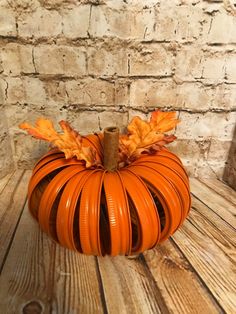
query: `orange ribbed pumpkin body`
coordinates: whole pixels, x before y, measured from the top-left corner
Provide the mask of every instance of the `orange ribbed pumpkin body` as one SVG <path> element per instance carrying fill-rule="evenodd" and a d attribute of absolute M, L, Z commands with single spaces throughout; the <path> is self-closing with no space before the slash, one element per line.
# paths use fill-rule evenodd
<path fill-rule="evenodd" d="M 153 247 L 158 243 L 166 239 L 175 232 L 185 219 L 189 211 L 191 203 L 188 177 L 179 158 L 165 148 L 154 155 L 144 155 L 128 166 L 113 172 L 109 172 L 103 168 L 89 169 L 85 167 L 84 163 L 75 159 L 66 160 L 64 154 L 57 150 L 52 150 L 42 157 L 35 166 L 29 185 L 28 197 L 29 201 L 29 209 L 44 231 L 63 246 L 81 253 L 92 255 L 121 255 L 137 254 Z M 83 139 L 85 145 L 91 146 L 96 149 L 98 159 L 103 160 L 102 143 L 99 135 L 89 135 Z"/>

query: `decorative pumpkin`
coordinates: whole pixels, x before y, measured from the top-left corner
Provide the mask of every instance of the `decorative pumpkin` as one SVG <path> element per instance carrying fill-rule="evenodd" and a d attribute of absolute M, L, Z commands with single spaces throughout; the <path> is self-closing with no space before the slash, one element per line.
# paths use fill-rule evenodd
<path fill-rule="evenodd" d="M 125 255 L 136 254 L 153 247 L 173 234 L 181 225 L 188 214 L 191 203 L 188 177 L 179 158 L 163 146 L 176 138 L 172 135 L 165 135 L 164 132 L 171 130 L 179 122 L 175 117 L 175 112 L 163 112 L 157 111 L 152 113 L 150 121 L 145 121 L 138 117 L 133 118 L 127 129 L 127 134 L 119 136 L 119 130 L 115 127 L 106 128 L 103 133 L 89 135 L 82 137 L 64 121 L 59 122 L 64 134 L 57 133 L 50 120 L 38 119 L 35 128 L 27 123 L 20 124 L 21 128 L 26 130 L 34 137 L 52 142 L 57 148 L 52 149 L 38 161 L 33 170 L 28 189 L 28 201 L 30 211 L 45 232 L 62 245 L 78 252 L 91 255 L 103 255 L 108 254 L 114 256 L 120 254 Z"/>

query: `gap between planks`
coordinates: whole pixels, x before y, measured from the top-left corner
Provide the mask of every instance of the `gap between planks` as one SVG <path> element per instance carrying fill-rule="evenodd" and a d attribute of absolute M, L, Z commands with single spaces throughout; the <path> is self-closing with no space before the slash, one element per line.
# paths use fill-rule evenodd
<path fill-rule="evenodd" d="M 9 250 L 11 244 L 21 216 L 26 200 L 27 189 L 26 188 L 31 171 L 27 171 L 17 170 L 10 176 L 8 181 L 2 190 L 2 192 L 0 195 L 0 248 L 1 246 L 0 255 L 0 274 Z"/>
<path fill-rule="evenodd" d="M 0 194 L 1 194 L 7 184 L 12 176 L 13 176 L 14 172 L 12 172 L 8 174 L 7 175 L 0 179 Z"/>
<path fill-rule="evenodd" d="M 227 201 L 231 202 L 235 207 L 236 205 L 236 191 L 234 190 L 224 182 L 217 179 L 209 179 L 203 178 L 199 178 L 197 179 L 205 185 L 212 189 L 212 191 L 213 191 L 222 197 L 224 197 Z"/>
<path fill-rule="evenodd" d="M 192 196 L 193 201 L 192 208 L 189 216 L 182 227 L 177 231 L 173 237 L 174 242 L 198 274 L 201 280 L 207 287 L 222 310 L 233 314 L 236 307 L 236 285 L 235 264 L 236 260 L 235 251 L 236 242 L 235 231 L 231 221 L 227 220 L 233 212 L 234 206 L 222 197 L 210 189 L 204 184 L 195 179 L 191 179 L 191 184 L 194 195 L 196 194 L 199 197 Z M 229 208 L 225 208 L 226 205 L 231 205 L 229 212 Z"/>
<path fill-rule="evenodd" d="M 190 184 L 191 192 L 197 199 L 205 205 L 212 211 L 216 213 L 221 219 L 223 219 L 230 225 L 235 229 L 236 229 L 236 206 L 213 190 L 209 187 L 195 178 L 191 178 L 190 180 Z"/>
<path fill-rule="evenodd" d="M 194 233 L 201 236 L 206 227 L 200 215 L 207 214 L 206 220 L 209 231 L 203 240 L 210 239 L 221 255 L 226 243 L 219 245 L 223 241 L 222 237 L 214 242 L 213 240 L 215 229 L 225 227 L 225 220 L 220 218 L 216 226 L 209 225 L 217 215 L 201 202 L 196 204 L 195 200 L 193 212 L 190 218 L 178 232 L 174 238 L 174 244 L 170 240 L 152 250 L 144 253 L 145 260 L 141 257 L 134 260 L 130 260 L 124 257 L 108 258 L 99 258 L 96 266 L 96 259 L 70 252 L 56 245 L 42 233 L 29 215 L 28 210 L 25 208 L 20 221 L 0 279 L 0 291 L 6 291 L 0 299 L 0 309 L 3 308 L 5 313 L 24 308 L 34 302 L 48 313 L 53 310 L 60 314 L 76 309 L 82 309 L 87 313 L 96 310 L 97 313 L 122 313 L 190 313 L 209 310 L 209 313 L 215 313 L 224 312 L 222 305 L 231 313 L 229 300 L 219 299 L 218 291 L 211 281 L 209 286 L 209 277 L 212 273 L 217 275 L 216 268 L 206 274 L 201 273 L 205 262 L 205 257 L 200 256 L 200 261 L 196 261 L 188 248 L 193 248 L 194 254 L 199 255 L 199 247 L 196 248 L 196 239 L 189 239 L 188 233 L 194 228 Z M 230 229 L 226 227 L 226 242 L 231 236 Z M 100 284 L 96 273 L 97 269 L 100 273 L 101 279 Z M 101 282 L 102 283 L 105 296 L 101 297 Z M 37 301 L 31 295 L 37 295 Z M 106 311 L 102 297 L 106 302 Z"/>
<path fill-rule="evenodd" d="M 100 290 L 97 279 L 95 258 L 91 256 L 89 257 L 72 252 L 61 247 L 51 240 L 40 230 L 38 225 L 29 214 L 28 209 L 26 204 L 22 215 L 12 244 L 0 277 L 0 312 L 5 314 L 9 313 L 27 312 L 32 305 L 42 309 L 42 313 L 79 313 L 104 313 L 100 295 Z"/>

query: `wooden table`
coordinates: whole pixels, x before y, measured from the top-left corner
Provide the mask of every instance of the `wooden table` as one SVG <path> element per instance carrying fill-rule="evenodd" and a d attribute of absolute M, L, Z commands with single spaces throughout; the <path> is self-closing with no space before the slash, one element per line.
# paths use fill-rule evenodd
<path fill-rule="evenodd" d="M 236 291 L 235 260 L 236 252 L 235 248 L 236 238 L 236 192 L 220 181 L 191 179 L 192 201 L 192 208 L 189 217 L 181 228 L 172 238 L 161 245 L 135 258 L 128 258 L 123 256 L 98 258 L 91 256 L 84 256 L 65 249 L 56 244 L 40 231 L 38 225 L 31 217 L 27 209 L 26 194 L 30 171 L 17 170 L 0 181 L 0 314 L 15 313 L 120 313 L 211 313 L 236 313 Z"/>

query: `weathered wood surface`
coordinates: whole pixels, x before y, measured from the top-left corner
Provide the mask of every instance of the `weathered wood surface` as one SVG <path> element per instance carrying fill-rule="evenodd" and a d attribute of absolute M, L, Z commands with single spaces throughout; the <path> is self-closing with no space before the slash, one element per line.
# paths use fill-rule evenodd
<path fill-rule="evenodd" d="M 32 308 L 42 309 L 42 313 L 86 313 L 103 313 L 103 307 L 99 281 L 97 276 L 96 259 L 93 257 L 88 257 L 74 253 L 60 247 L 39 230 L 38 225 L 29 214 L 26 205 L 14 238 L 11 249 L 8 255 L 0 277 L 0 305 L 1 313 L 16 313 L 20 312 L 24 309 L 23 313 Z"/>
<path fill-rule="evenodd" d="M 235 205 L 230 202 L 222 196 L 215 192 L 210 188 L 205 185 L 198 180 L 194 178 L 192 178 L 190 182 L 191 182 L 191 188 L 192 194 L 202 202 L 212 211 L 213 211 L 220 217 L 235 228 L 236 228 L 236 209 Z"/>
<path fill-rule="evenodd" d="M 26 201 L 26 196 L 27 190 L 26 188 L 30 174 L 30 170 L 25 172 L 18 170 L 11 176 L 7 182 L 7 184 L 2 190 L 0 196 L 0 231 L 1 229 L 0 238 L 0 273 L 1 271 L 2 265 L 6 255 L 13 236 L 20 216 L 23 208 Z"/>
<path fill-rule="evenodd" d="M 189 218 L 182 227 L 181 229 L 177 231 L 173 237 L 174 241 L 195 270 L 201 279 L 207 286 L 213 296 L 220 306 L 229 313 L 234 313 L 236 306 L 236 294 L 235 256 L 235 246 L 218 231 L 210 224 L 212 223 L 203 219 L 199 219 L 198 214 L 191 212 Z"/>
<path fill-rule="evenodd" d="M 185 258 L 179 249 L 178 250 L 172 241 L 167 241 L 154 249 L 144 253 L 144 256 L 151 272 L 160 290 L 166 306 L 171 313 L 190 313 L 190 308 L 192 313 L 219 313 L 219 308 L 217 303 L 208 292 L 206 286 L 202 284 L 196 272 L 191 265 Z"/>
<path fill-rule="evenodd" d="M 216 179 L 201 178 L 199 181 L 211 188 L 214 193 L 218 193 L 221 197 L 223 197 L 227 200 L 236 205 L 236 191 L 234 190 L 224 182 L 220 181 Z"/>
<path fill-rule="evenodd" d="M 12 177 L 13 173 L 10 173 L 8 174 L 4 177 L 0 179 L 0 194 L 1 194 L 7 184 L 11 177 Z"/>
<path fill-rule="evenodd" d="M 2 266 L 0 278 L 0 313 L 107 313 L 210 313 L 235 313 L 236 305 L 236 278 L 235 273 L 236 245 L 236 237 L 234 221 L 235 217 L 234 194 L 230 188 L 219 182 L 201 182 L 195 179 L 191 180 L 193 194 L 192 209 L 188 218 L 184 224 L 171 239 L 135 258 L 120 257 L 112 257 L 98 258 L 80 255 L 60 247 L 40 231 L 38 225 L 29 214 L 26 203 L 27 182 L 29 178 L 30 172 L 17 171 L 0 181 L 0 262 Z"/>
<path fill-rule="evenodd" d="M 125 256 L 98 258 L 99 267 L 103 284 L 106 304 L 107 304 L 107 309 L 109 313 L 168 313 L 168 311 L 154 279 L 151 274 L 141 254 L 138 258 L 130 259 Z"/>

